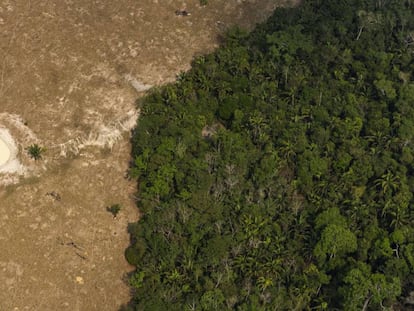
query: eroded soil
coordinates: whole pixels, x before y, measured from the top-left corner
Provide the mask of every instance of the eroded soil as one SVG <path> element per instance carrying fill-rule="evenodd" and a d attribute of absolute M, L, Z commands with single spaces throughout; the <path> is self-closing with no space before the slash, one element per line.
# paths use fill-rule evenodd
<path fill-rule="evenodd" d="M 0 310 L 116 310 L 130 299 L 125 276 L 131 269 L 122 256 L 128 244 L 127 224 L 137 220 L 138 212 L 134 203 L 135 182 L 124 179 L 129 159 L 129 132 L 137 115 L 134 102 L 149 85 L 157 85 L 174 80 L 176 74 L 189 68 L 191 60 L 195 55 L 206 53 L 217 47 L 218 35 L 230 25 L 238 24 L 245 28 L 265 19 L 276 6 L 286 3 L 275 0 L 210 0 L 207 6 L 201 8 L 198 1 L 146 0 L 135 1 L 131 0 L 0 0 L 0 127 L 8 127 L 20 148 L 18 156 L 27 169 L 24 177 L 0 176 Z M 35 142 L 47 148 L 42 160 L 34 161 L 28 157 L 24 148 Z M 106 207 L 117 202 L 124 207 L 116 219 L 106 211 Z M 177 17 L 174 12 L 178 9 L 187 9 L 192 15 L 187 17 Z M 9 181 L 7 187 L 2 181 Z"/>

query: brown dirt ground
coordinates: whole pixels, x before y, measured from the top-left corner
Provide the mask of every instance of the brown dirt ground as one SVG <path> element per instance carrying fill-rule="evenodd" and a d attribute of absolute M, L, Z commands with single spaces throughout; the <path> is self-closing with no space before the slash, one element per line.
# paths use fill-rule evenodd
<path fill-rule="evenodd" d="M 128 181 L 123 177 L 128 165 L 130 151 L 128 126 L 123 123 L 123 117 L 135 109 L 134 101 L 140 95 L 126 78 L 126 74 L 145 84 L 157 85 L 173 80 L 176 74 L 187 69 L 194 55 L 208 52 L 217 47 L 217 35 L 231 25 L 238 24 L 245 28 L 265 19 L 276 6 L 288 3 L 280 0 L 209 0 L 208 6 L 200 7 L 199 1 L 147 0 L 134 1 L 130 0 L 0 0 L 0 111 L 3 115 L 0 126 L 7 126 L 13 117 L 20 117 L 26 129 L 20 123 L 20 130 L 10 129 L 20 149 L 19 157 L 29 170 L 26 176 L 13 184 L 0 186 L 0 310 L 116 310 L 131 297 L 124 277 L 132 268 L 124 261 L 123 253 L 129 242 L 126 224 L 137 220 L 138 212 L 134 203 L 135 182 Z M 31 138 L 48 149 L 43 160 L 36 163 L 28 158 L 24 151 Z M 106 210 L 106 206 L 118 202 L 124 206 L 116 220 Z M 174 10 L 185 9 L 192 13 L 190 17 L 177 17 Z M 56 200 L 46 193 L 54 191 L 60 195 L 61 200 Z"/>

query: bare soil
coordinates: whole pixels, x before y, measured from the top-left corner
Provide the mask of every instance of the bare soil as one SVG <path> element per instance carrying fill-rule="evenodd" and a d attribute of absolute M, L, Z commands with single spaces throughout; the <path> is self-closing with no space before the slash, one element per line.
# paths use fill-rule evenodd
<path fill-rule="evenodd" d="M 0 138 L 0 165 L 3 165 L 9 160 L 10 156 L 11 153 L 9 148 L 7 144 Z"/>
<path fill-rule="evenodd" d="M 137 220 L 139 215 L 134 202 L 135 182 L 124 179 L 130 156 L 129 133 L 138 114 L 134 101 L 151 85 L 159 85 L 173 80 L 178 72 L 189 69 L 193 56 L 214 50 L 218 43 L 218 35 L 231 25 L 238 24 L 246 29 L 265 19 L 276 6 L 288 3 L 275 0 L 210 0 L 207 6 L 201 7 L 198 0 L 189 1 L 157 0 L 93 0 L 0 0 L 0 127 L 7 128 L 18 147 L 17 157 L 24 167 L 17 175 L 0 174 L 0 310 L 116 310 L 131 298 L 125 276 L 132 269 L 124 259 L 124 249 L 130 244 L 126 225 Z M 42 160 L 36 161 L 29 158 L 25 150 L 33 142 L 47 148 Z M 107 211 L 106 207 L 117 202 L 124 207 L 116 219 Z M 185 17 L 174 15 L 177 9 L 186 9 L 192 15 Z"/>

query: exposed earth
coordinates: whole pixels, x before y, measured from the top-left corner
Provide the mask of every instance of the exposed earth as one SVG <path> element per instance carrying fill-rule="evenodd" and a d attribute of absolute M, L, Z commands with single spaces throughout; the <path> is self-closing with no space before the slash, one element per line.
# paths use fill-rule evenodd
<path fill-rule="evenodd" d="M 0 138 L 0 166 L 5 165 L 3 164 L 7 163 L 10 158 L 11 153 L 9 148 L 7 144 Z"/>
<path fill-rule="evenodd" d="M 207 6 L 200 6 L 200 1 L 144 0 L 93 0 L 0 0 L 0 150 L 0 246 L 0 310 L 116 310 L 130 299 L 126 276 L 132 269 L 124 259 L 124 250 L 128 245 L 127 224 L 137 220 L 139 215 L 134 202 L 135 182 L 125 179 L 130 154 L 129 133 L 139 113 L 134 106 L 136 98 L 143 95 L 149 87 L 172 81 L 179 72 L 188 69 L 194 56 L 213 50 L 218 45 L 218 35 L 231 25 L 238 24 L 245 28 L 250 28 L 267 17 L 277 5 L 288 4 L 288 1 L 266 0 L 209 0 Z M 32 143 L 47 148 L 40 160 L 35 161 L 28 156 L 27 149 Z M 112 204 L 121 204 L 123 208 L 116 218 L 105 209 Z M 191 16 L 177 16 L 174 11 L 186 9 Z"/>

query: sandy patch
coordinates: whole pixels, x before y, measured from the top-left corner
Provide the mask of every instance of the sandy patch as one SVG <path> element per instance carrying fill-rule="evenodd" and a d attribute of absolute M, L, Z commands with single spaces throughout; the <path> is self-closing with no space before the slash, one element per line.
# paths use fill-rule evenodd
<path fill-rule="evenodd" d="M 17 158 L 17 154 L 18 150 L 16 145 L 13 139 L 8 130 L 4 128 L 0 128 L 0 173 L 23 173 L 23 167 Z"/>
<path fill-rule="evenodd" d="M 5 142 L 1 139 L 0 140 L 0 166 L 4 165 L 9 159 L 10 157 L 10 150 Z"/>
<path fill-rule="evenodd" d="M 16 114 L 12 114 L 4 112 L 0 114 L 0 163 L 0 186 L 8 185 L 17 183 L 22 176 L 26 177 L 39 175 L 44 170 L 44 166 L 37 163 L 29 157 L 25 149 L 32 144 L 36 143 L 42 145 L 41 141 L 36 136 L 30 128 L 26 124 L 22 117 Z"/>

